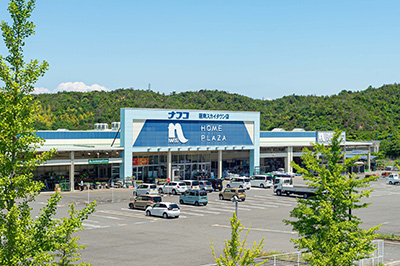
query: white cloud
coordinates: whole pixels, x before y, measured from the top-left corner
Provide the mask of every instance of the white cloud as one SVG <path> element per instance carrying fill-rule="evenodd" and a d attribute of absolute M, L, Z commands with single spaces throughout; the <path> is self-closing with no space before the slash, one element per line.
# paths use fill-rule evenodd
<path fill-rule="evenodd" d="M 51 93 L 51 91 L 49 89 L 41 87 L 37 88 L 35 87 L 33 92 L 31 93 L 34 94 L 42 94 Z"/>
<path fill-rule="evenodd" d="M 109 91 L 111 90 L 107 88 L 99 85 L 98 84 L 94 84 L 90 86 L 82 82 L 66 82 L 58 85 L 54 92 L 65 91 L 76 91 L 80 92 L 99 91 Z"/>

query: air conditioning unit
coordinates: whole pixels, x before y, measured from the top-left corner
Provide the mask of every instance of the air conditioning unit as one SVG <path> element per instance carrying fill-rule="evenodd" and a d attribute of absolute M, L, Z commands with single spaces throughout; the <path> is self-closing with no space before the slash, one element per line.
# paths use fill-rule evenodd
<path fill-rule="evenodd" d="M 108 130 L 108 124 L 106 123 L 97 123 L 94 125 L 94 129 L 97 130 Z"/>
<path fill-rule="evenodd" d="M 111 125 L 111 129 L 114 130 L 119 130 L 120 126 L 120 122 L 112 122 Z"/>

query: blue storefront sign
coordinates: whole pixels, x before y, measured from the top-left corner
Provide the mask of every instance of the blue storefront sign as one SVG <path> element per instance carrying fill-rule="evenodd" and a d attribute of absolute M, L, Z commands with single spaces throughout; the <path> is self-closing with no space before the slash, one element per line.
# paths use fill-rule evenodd
<path fill-rule="evenodd" d="M 155 147 L 178 146 L 202 146 L 225 145 L 254 145 L 250 137 L 245 125 L 242 121 L 188 121 L 182 120 L 178 121 L 158 120 L 147 120 L 144 125 L 137 138 L 134 142 L 133 147 Z"/>

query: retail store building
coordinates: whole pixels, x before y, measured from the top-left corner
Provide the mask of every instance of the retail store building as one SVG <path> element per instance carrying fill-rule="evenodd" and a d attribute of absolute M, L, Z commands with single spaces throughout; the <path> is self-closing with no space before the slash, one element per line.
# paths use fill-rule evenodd
<path fill-rule="evenodd" d="M 55 131 L 39 131 L 37 134 L 45 139 L 45 145 L 40 148 L 39 152 L 54 148 L 58 149 L 58 155 L 36 169 L 35 178 L 44 182 L 47 190 L 53 190 L 56 183 L 64 184 L 63 190 L 74 190 L 78 181 L 108 182 L 119 178 L 124 181 L 139 180 L 146 182 L 155 182 L 160 179 L 196 179 L 202 176 L 217 177 L 221 178 L 228 172 L 249 175 L 272 171 L 282 167 L 289 172 L 293 171 L 291 161 L 299 162 L 304 147 L 312 148 L 313 143 L 328 143 L 334 132 L 306 131 L 299 129 L 292 131 L 277 130 L 260 132 L 260 114 L 256 112 L 206 111 L 197 110 L 149 109 L 122 108 L 120 123 L 113 123 L 110 130 L 106 124 L 97 125 L 98 129 L 86 131 L 59 130 Z M 353 150 L 357 150 L 357 154 L 365 154 L 368 168 L 371 161 L 371 151 L 377 151 L 373 142 L 347 142 L 343 133 L 343 145 L 350 157 Z"/>

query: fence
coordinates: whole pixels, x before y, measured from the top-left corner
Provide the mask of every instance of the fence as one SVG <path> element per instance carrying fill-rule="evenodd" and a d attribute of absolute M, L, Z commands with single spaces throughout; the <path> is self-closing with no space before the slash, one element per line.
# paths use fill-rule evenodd
<path fill-rule="evenodd" d="M 264 257 L 257 258 L 254 263 L 255 264 L 259 263 L 267 259 L 269 260 L 261 266 L 284 266 L 288 265 L 295 266 L 299 266 L 312 265 L 305 262 L 302 258 L 302 252 L 294 252 L 292 253 L 288 253 L 272 255 Z M 384 258 L 384 240 L 374 240 L 373 243 L 376 247 L 376 250 L 372 253 L 370 257 L 355 262 L 354 265 L 365 266 L 371 266 L 383 264 Z M 210 266 L 216 266 L 216 264 L 211 264 Z"/>
<path fill-rule="evenodd" d="M 373 254 L 368 258 L 363 259 L 356 262 L 355 264 L 361 266 L 367 266 L 378 265 L 383 264 L 384 258 L 384 240 L 374 240 L 373 242 L 376 246 L 377 247 Z"/>

